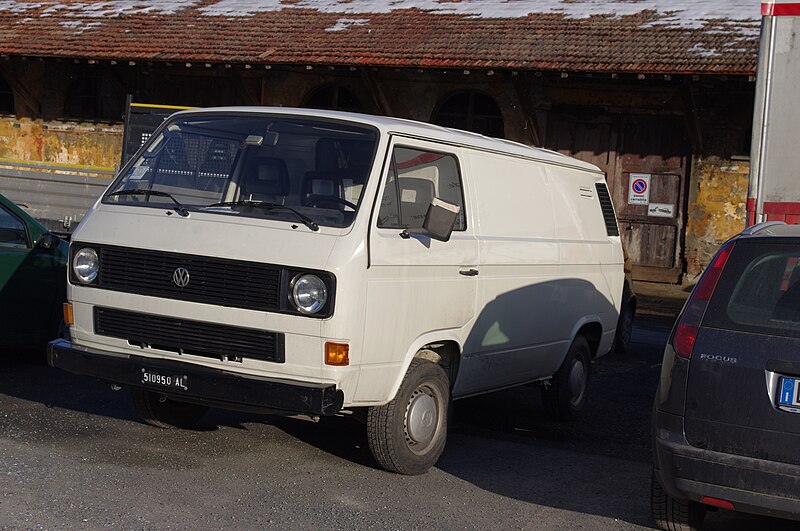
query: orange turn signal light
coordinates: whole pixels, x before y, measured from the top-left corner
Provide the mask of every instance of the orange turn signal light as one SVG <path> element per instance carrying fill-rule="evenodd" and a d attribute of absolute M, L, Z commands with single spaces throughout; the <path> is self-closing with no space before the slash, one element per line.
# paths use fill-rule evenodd
<path fill-rule="evenodd" d="M 335 366 L 345 366 L 349 365 L 349 344 L 326 342 L 325 345 L 325 364 Z"/>
<path fill-rule="evenodd" d="M 66 302 L 62 304 L 63 314 L 63 318 L 66 325 L 71 326 L 74 324 L 74 319 L 73 306 L 70 302 Z"/>

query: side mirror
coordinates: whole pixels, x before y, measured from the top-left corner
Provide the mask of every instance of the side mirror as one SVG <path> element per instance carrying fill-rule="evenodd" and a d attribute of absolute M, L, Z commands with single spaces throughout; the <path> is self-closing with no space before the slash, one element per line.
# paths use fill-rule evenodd
<path fill-rule="evenodd" d="M 41 249 L 48 250 L 52 248 L 55 244 L 55 237 L 50 233 L 46 233 L 39 237 L 36 243 L 36 247 Z"/>
<path fill-rule="evenodd" d="M 435 197 L 429 206 L 421 228 L 412 228 L 404 230 L 400 235 L 404 238 L 408 238 L 412 235 L 419 235 L 426 236 L 439 241 L 446 242 L 449 240 L 459 213 L 461 208 L 458 205 L 450 203 Z"/>

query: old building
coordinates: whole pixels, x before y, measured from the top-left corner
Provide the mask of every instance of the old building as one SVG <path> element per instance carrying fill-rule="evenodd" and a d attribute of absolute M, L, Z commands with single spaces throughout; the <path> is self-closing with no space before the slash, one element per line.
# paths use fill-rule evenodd
<path fill-rule="evenodd" d="M 223 0 L 0 2 L 0 191 L 24 203 L 52 226 L 78 220 L 120 164 L 126 95 L 135 101 L 180 106 L 259 105 L 320 107 L 391 115 L 436 123 L 550 148 L 593 162 L 605 170 L 637 278 L 670 282 L 698 275 L 720 242 L 744 226 L 751 124 L 759 30 L 758 5 L 748 0 L 685 1 L 561 0 L 317 0 Z"/>

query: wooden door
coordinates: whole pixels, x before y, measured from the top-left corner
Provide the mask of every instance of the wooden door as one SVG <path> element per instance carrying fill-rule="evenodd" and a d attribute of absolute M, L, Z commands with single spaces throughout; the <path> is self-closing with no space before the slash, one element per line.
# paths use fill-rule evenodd
<path fill-rule="evenodd" d="M 688 145 L 683 121 L 680 117 L 664 116 L 627 116 L 623 119 L 616 168 L 609 184 L 613 191 L 622 238 L 633 264 L 633 274 L 635 279 L 664 282 L 678 282 L 682 271 L 682 233 L 684 225 L 683 207 L 687 173 Z M 648 204 L 636 204 L 632 197 L 632 183 L 640 178 L 648 183 Z"/>

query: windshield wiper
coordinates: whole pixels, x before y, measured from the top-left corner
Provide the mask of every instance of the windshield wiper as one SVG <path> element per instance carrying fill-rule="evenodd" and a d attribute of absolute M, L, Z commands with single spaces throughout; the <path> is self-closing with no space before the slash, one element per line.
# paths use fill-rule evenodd
<path fill-rule="evenodd" d="M 149 200 L 149 196 L 166 197 L 172 200 L 174 204 L 174 210 L 180 215 L 184 217 L 189 216 L 189 211 L 174 197 L 170 194 L 166 192 L 154 190 L 131 189 L 133 190 L 122 190 L 110 193 L 107 197 L 118 196 L 145 196 Z"/>
<path fill-rule="evenodd" d="M 219 202 L 208 205 L 202 208 L 220 207 L 225 206 L 243 206 L 264 208 L 266 210 L 271 210 L 275 209 L 280 210 L 284 210 L 293 213 L 296 217 L 300 221 L 311 230 L 315 232 L 319 230 L 318 224 L 310 218 L 293 208 L 285 205 L 269 202 L 245 199 L 241 199 L 243 200 Z"/>

